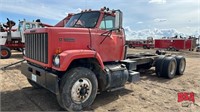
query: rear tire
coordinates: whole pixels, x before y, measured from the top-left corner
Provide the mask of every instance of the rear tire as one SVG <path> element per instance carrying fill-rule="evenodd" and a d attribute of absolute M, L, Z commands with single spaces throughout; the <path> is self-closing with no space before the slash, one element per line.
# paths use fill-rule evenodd
<path fill-rule="evenodd" d="M 72 69 L 65 74 L 61 80 L 60 89 L 60 101 L 58 100 L 59 103 L 61 107 L 62 107 L 66 110 L 73 111 L 79 111 L 86 107 L 90 106 L 93 102 L 96 96 L 98 87 L 97 79 L 94 73 L 90 70 L 86 68 L 81 67 L 77 67 Z"/>
<path fill-rule="evenodd" d="M 11 54 L 11 52 L 10 48 L 3 46 L 0 47 L 1 50 L 0 59 L 6 59 L 10 58 Z"/>
<path fill-rule="evenodd" d="M 171 50 L 172 51 L 176 51 L 176 48 L 172 47 Z"/>
<path fill-rule="evenodd" d="M 166 48 L 167 51 L 171 51 L 171 48 Z"/>
<path fill-rule="evenodd" d="M 132 48 L 132 45 L 131 44 L 127 45 L 130 47 L 128 48 Z"/>
<path fill-rule="evenodd" d="M 166 57 L 164 60 L 163 65 L 162 69 L 163 67 L 162 72 L 163 76 L 169 78 L 170 79 L 174 78 L 174 77 L 176 73 L 177 63 L 175 58 L 173 57 Z"/>
<path fill-rule="evenodd" d="M 161 71 L 162 71 L 163 66 L 163 62 L 165 61 L 163 61 L 165 57 L 163 54 L 163 56 L 159 56 L 155 63 L 155 71 L 157 76 L 159 77 L 163 76 Z"/>
<path fill-rule="evenodd" d="M 147 46 L 145 45 L 144 44 L 143 49 L 147 49 Z"/>
<path fill-rule="evenodd" d="M 176 56 L 175 58 L 177 62 L 177 67 L 176 74 L 179 75 L 183 75 L 183 74 L 185 70 L 186 65 L 186 61 L 185 57 L 181 56 Z"/>

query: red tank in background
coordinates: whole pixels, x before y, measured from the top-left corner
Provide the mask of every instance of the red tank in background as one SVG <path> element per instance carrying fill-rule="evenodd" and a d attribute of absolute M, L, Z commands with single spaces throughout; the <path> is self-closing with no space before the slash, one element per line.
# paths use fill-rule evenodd
<path fill-rule="evenodd" d="M 155 39 L 154 41 L 155 45 L 155 48 L 161 49 L 165 49 L 174 51 L 185 50 L 192 50 L 192 51 L 194 50 L 196 46 L 196 42 L 197 38 L 189 36 L 189 38 L 177 38 L 177 36 L 170 38 Z"/>

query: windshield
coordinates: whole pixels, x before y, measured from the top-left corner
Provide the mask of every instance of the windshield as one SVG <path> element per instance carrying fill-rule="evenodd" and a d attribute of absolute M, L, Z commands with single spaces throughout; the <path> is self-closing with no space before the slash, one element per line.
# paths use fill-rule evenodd
<path fill-rule="evenodd" d="M 71 17 L 70 19 L 65 26 L 66 27 L 71 27 L 86 28 L 94 28 L 96 26 L 98 19 L 100 15 L 100 12 L 96 12 L 98 11 L 94 12 L 85 12 L 77 14 Z"/>
<path fill-rule="evenodd" d="M 23 22 L 20 22 L 18 26 L 18 31 L 22 31 L 23 29 Z"/>

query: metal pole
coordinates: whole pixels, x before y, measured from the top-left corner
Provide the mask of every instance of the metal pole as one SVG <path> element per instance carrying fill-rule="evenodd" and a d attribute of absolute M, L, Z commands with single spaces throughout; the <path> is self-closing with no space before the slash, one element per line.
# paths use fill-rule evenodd
<path fill-rule="evenodd" d="M 17 62 L 10 64 L 0 68 L 0 70 L 4 70 L 9 67 L 23 62 L 24 61 L 26 60 L 24 59 L 22 60 L 21 60 Z"/>

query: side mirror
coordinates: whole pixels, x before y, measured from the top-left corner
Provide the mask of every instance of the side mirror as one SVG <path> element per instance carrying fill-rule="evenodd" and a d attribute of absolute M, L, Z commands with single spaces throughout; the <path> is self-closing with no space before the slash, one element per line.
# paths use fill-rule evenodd
<path fill-rule="evenodd" d="M 116 14 L 115 19 L 115 29 L 121 29 L 122 27 L 123 18 L 123 14 L 120 10 L 116 10 L 115 13 Z"/>

